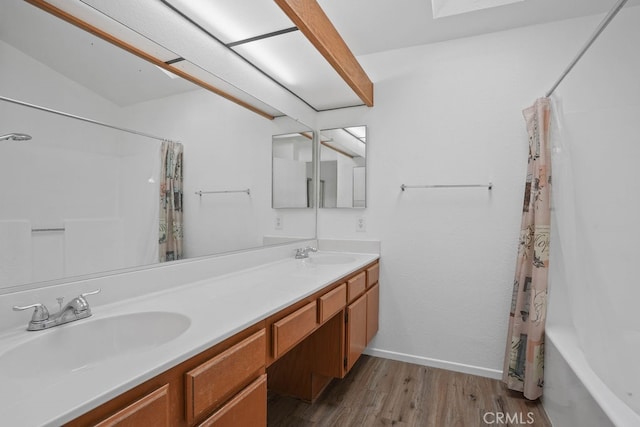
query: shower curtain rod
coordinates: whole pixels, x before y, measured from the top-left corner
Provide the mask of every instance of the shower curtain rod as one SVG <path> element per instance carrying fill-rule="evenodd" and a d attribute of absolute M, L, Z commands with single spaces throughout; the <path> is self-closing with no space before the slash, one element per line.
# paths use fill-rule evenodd
<path fill-rule="evenodd" d="M 169 139 L 156 136 L 142 132 L 108 124 L 106 123 L 76 115 L 33 104 L 18 100 L 2 96 L 0 96 L 0 100 L 35 109 L 43 111 L 86 122 L 109 128 L 118 130 L 137 135 L 161 141 L 172 142 L 176 142 Z"/>
<path fill-rule="evenodd" d="M 595 31 L 583 47 L 551 88 L 546 94 L 545 97 L 549 97 L 555 90 L 569 73 L 604 30 L 612 20 L 623 7 L 628 0 L 619 0 L 617 4 L 613 7 L 601 22 Z"/>

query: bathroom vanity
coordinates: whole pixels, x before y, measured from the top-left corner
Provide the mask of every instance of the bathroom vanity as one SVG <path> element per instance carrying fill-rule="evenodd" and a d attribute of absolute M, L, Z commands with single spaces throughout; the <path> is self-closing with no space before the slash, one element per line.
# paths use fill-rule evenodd
<path fill-rule="evenodd" d="M 334 378 L 344 378 L 378 329 L 379 277 L 378 254 L 317 253 L 304 260 L 285 259 L 149 295 L 143 295 L 119 303 L 95 307 L 93 318 L 73 322 L 79 326 L 84 322 L 107 322 L 111 319 L 141 316 L 135 322 L 149 325 L 151 335 L 161 334 L 154 329 L 170 331 L 172 339 L 158 338 L 159 344 L 148 343 L 147 347 L 128 353 L 126 348 L 92 365 L 78 367 L 78 372 L 65 372 L 63 376 L 43 377 L 42 382 L 47 384 L 28 401 L 26 389 L 17 386 L 11 403 L 8 390 L 0 388 L 0 395 L 4 400 L 0 412 L 9 414 L 10 419 L 35 421 L 37 425 L 123 425 L 188 426 L 266 425 L 267 389 L 309 401 L 314 401 Z M 15 333 L 8 341 L 22 342 L 26 333 L 28 339 L 39 340 L 38 334 L 58 335 L 76 325 L 65 325 L 48 331 Z M 118 343 L 121 338 L 107 335 L 104 340 Z M 144 335 L 144 329 L 131 327 L 132 333 Z M 47 393 L 53 390 L 61 392 L 47 401 Z M 28 414 L 41 408 L 44 413 Z M 162 313 L 173 313 L 175 320 Z"/>

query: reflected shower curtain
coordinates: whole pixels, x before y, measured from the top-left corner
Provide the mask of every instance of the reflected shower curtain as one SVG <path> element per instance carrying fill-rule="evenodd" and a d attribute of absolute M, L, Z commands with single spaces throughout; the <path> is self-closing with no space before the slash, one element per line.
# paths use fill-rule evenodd
<path fill-rule="evenodd" d="M 529 157 L 520 236 L 508 331 L 506 352 L 503 373 L 503 380 L 510 389 L 523 392 L 525 397 L 533 400 L 541 396 L 543 384 L 544 350 L 544 331 L 546 316 L 549 257 L 551 170 L 551 163 L 549 137 L 550 131 L 550 99 L 542 98 L 522 112 L 525 118 L 529 140 Z"/>
<path fill-rule="evenodd" d="M 159 238 L 159 262 L 182 259 L 183 221 L 183 148 L 182 143 L 163 141 L 161 148 L 160 201 Z"/>

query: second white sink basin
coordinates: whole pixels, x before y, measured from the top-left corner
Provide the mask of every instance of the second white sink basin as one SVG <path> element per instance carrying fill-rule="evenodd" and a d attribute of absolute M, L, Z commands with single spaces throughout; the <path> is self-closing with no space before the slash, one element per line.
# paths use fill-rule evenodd
<path fill-rule="evenodd" d="M 147 351 L 172 340 L 184 333 L 190 326 L 190 319 L 183 315 L 170 312 L 141 312 L 96 319 L 88 318 L 44 331 L 32 332 L 33 338 L 16 346 L 0 355 L 0 378 L 18 380 L 28 377 L 43 382 L 58 380 L 74 372 L 90 368 L 108 359 L 130 355 L 137 352 Z"/>

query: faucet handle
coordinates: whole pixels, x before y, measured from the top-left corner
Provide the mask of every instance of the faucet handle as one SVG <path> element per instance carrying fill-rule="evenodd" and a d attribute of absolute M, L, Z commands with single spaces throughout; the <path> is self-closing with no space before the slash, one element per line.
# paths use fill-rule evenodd
<path fill-rule="evenodd" d="M 21 311 L 30 309 L 35 308 L 32 318 L 31 322 L 43 322 L 49 318 L 49 313 L 47 309 L 43 304 L 39 303 L 29 305 L 25 306 L 13 306 L 13 311 Z"/>
<path fill-rule="evenodd" d="M 82 293 L 80 296 L 80 297 L 85 298 L 86 296 L 93 295 L 97 294 L 101 292 L 101 290 L 99 287 L 98 289 L 86 293 Z"/>
<path fill-rule="evenodd" d="M 89 316 L 91 312 L 89 305 L 85 297 L 90 295 L 94 295 L 100 293 L 101 289 L 96 290 L 80 294 L 72 303 L 76 314 L 79 314 L 86 311 Z"/>

